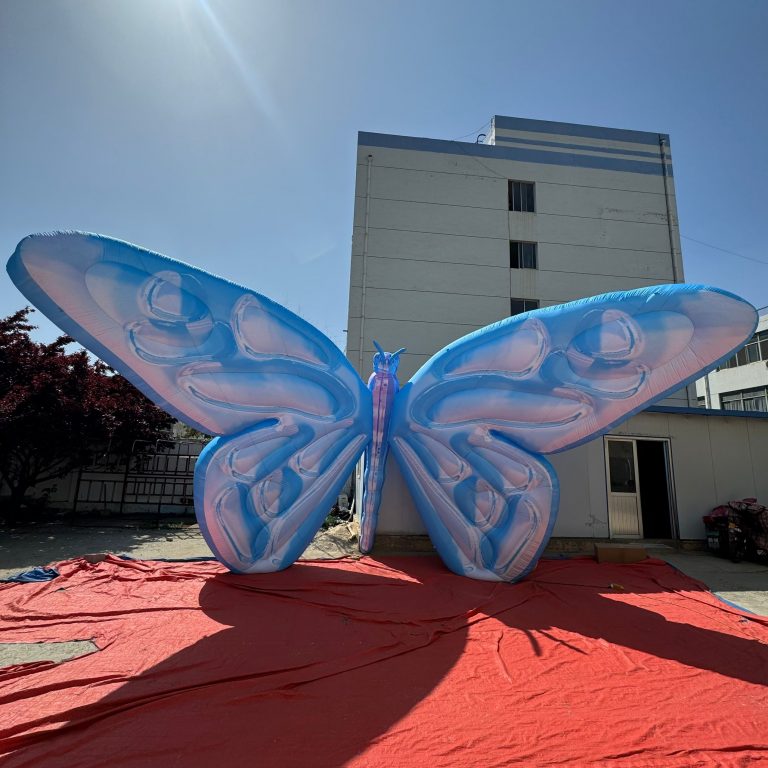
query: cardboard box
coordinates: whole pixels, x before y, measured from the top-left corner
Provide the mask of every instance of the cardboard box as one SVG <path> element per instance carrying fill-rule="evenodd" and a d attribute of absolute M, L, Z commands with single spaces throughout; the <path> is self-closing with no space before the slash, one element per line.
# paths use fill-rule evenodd
<path fill-rule="evenodd" d="M 595 555 L 598 562 L 619 563 L 634 563 L 642 561 L 648 557 L 646 550 L 642 546 L 630 545 L 604 544 L 595 544 Z"/>

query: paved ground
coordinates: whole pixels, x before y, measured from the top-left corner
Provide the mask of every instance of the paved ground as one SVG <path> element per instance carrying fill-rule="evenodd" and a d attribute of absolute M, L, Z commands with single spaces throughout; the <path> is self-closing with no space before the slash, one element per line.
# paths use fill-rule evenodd
<path fill-rule="evenodd" d="M 720 597 L 752 612 L 764 616 L 768 616 L 768 566 L 749 562 L 733 563 L 729 560 L 711 555 L 705 552 L 682 552 L 674 551 L 666 553 L 651 552 L 656 556 L 662 558 L 689 576 L 703 582 L 709 589 Z"/>
<path fill-rule="evenodd" d="M 71 527 L 58 524 L 50 524 L 27 528 L 0 529 L 0 579 L 39 565 L 44 565 L 86 554 L 112 552 L 118 554 L 126 554 L 138 559 L 169 558 L 212 557 L 212 553 L 203 539 L 197 525 L 177 525 L 159 528 L 133 527 L 111 527 L 107 525 L 91 525 L 84 527 Z M 319 532 L 303 556 L 308 559 L 337 558 L 357 554 L 357 534 L 353 525 L 339 525 L 332 529 Z"/>

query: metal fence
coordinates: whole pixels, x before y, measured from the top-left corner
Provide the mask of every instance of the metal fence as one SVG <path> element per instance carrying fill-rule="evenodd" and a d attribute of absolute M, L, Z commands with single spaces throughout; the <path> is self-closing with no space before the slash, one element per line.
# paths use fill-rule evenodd
<path fill-rule="evenodd" d="M 94 455 L 90 464 L 78 471 L 72 511 L 76 513 L 94 512 L 176 514 L 193 513 L 193 478 L 196 461 L 205 444 L 206 440 L 185 439 L 181 440 L 136 441 L 128 457 L 107 451 Z"/>

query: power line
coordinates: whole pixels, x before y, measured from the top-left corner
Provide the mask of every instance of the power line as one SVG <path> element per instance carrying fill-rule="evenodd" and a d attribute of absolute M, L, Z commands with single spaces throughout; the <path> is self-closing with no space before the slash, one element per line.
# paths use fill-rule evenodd
<path fill-rule="evenodd" d="M 490 126 L 491 120 L 487 121 L 481 126 L 477 129 L 457 138 L 451 139 L 451 141 L 459 141 L 470 136 L 476 136 L 482 132 L 487 126 Z"/>
<path fill-rule="evenodd" d="M 762 264 L 768 265 L 768 261 L 766 261 L 739 253 L 693 238 L 681 234 L 682 238 L 713 249 L 747 260 Z"/>

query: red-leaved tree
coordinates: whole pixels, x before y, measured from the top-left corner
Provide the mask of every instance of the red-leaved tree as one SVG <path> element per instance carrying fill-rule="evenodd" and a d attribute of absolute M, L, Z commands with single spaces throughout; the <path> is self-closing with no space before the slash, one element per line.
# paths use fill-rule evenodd
<path fill-rule="evenodd" d="M 29 321 L 32 308 L 24 308 L 0 321 L 0 484 L 4 485 L 8 494 L 3 500 L 7 516 L 13 519 L 18 516 L 26 493 L 32 487 L 61 477 L 86 463 L 93 450 L 108 445 L 112 451 L 127 453 L 136 439 L 154 440 L 166 435 L 172 422 L 172 418 L 153 404 L 125 379 L 100 362 L 91 363 L 85 350 L 67 351 L 72 339 L 64 335 L 48 345 L 36 342 L 29 336 L 34 327 Z"/>

